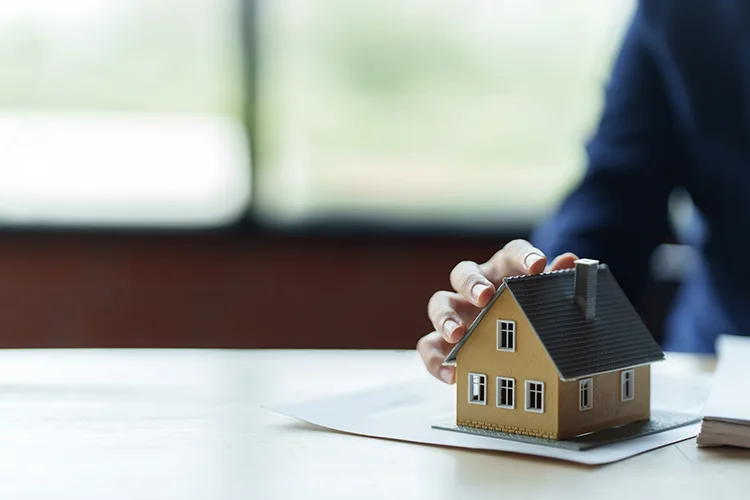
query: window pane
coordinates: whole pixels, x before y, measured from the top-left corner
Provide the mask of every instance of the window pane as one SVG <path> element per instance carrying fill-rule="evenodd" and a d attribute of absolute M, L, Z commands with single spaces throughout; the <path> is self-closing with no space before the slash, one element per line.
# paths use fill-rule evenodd
<path fill-rule="evenodd" d="M 363 214 L 402 220 L 533 219 L 555 202 L 582 170 L 584 140 L 592 129 L 601 103 L 603 82 L 633 5 L 633 0 L 560 2 L 555 0 L 508 1 L 504 0 L 385 0 L 377 2 L 351 2 L 347 0 L 261 0 L 260 23 L 260 202 L 265 214 L 277 221 L 292 222 L 327 214 Z"/>
<path fill-rule="evenodd" d="M 242 90 L 238 0 L 70 0 L 58 3 L 40 0 L 3 0 L 0 4 L 0 150 L 0 220 L 7 223 L 126 225 L 214 225 L 228 222 L 244 213 L 251 195 L 246 137 L 241 121 Z"/>

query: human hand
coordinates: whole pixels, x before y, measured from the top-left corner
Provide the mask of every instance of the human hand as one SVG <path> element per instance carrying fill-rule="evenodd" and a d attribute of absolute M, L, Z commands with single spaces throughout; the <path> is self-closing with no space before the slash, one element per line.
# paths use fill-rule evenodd
<path fill-rule="evenodd" d="M 417 344 L 417 349 L 429 373 L 446 383 L 453 384 L 455 377 L 455 368 L 441 365 L 452 348 L 462 337 L 482 309 L 490 300 L 505 277 L 572 268 L 578 257 L 571 253 L 565 253 L 558 256 L 548 265 L 548 260 L 544 253 L 523 239 L 510 242 L 483 264 L 467 261 L 460 262 L 450 273 L 450 283 L 455 291 L 437 291 L 430 299 L 428 305 L 428 315 L 435 330 L 421 338 Z"/>

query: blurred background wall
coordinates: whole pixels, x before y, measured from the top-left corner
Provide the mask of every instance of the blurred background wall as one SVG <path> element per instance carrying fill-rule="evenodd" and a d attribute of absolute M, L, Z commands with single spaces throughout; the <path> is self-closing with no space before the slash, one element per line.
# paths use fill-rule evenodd
<path fill-rule="evenodd" d="M 537 220 L 552 209 L 583 171 L 585 140 L 595 125 L 608 69 L 633 7 L 633 0 L 557 2 L 553 0 L 388 0 L 376 2 L 337 0 L 71 0 L 57 4 L 36 0 L 3 0 L 0 11 L 0 345 L 11 347 L 111 346 L 122 347 L 411 347 L 430 327 L 424 310 L 432 292 L 448 286 L 448 271 L 461 259 L 485 260 L 511 238 L 526 237 Z M 676 282 L 673 274 L 656 280 L 642 311 L 656 333 Z"/>

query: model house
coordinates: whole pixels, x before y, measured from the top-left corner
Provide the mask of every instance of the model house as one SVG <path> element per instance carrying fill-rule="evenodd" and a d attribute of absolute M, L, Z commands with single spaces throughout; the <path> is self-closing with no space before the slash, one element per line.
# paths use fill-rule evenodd
<path fill-rule="evenodd" d="M 650 418 L 650 363 L 664 359 L 662 351 L 619 286 L 606 265 L 590 259 L 577 260 L 575 269 L 505 279 L 492 299 L 447 357 L 445 363 L 456 365 L 457 406 L 456 413 L 457 425 L 557 439 L 561 439 Z"/>

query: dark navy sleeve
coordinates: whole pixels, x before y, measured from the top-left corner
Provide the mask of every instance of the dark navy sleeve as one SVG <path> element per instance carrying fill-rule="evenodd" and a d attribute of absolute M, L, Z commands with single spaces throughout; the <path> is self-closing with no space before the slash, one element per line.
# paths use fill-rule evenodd
<path fill-rule="evenodd" d="M 676 183 L 673 167 L 677 159 L 676 135 L 667 94 L 657 63 L 659 30 L 639 5 L 625 36 L 605 93 L 605 104 L 594 136 L 587 146 L 588 164 L 583 178 L 552 216 L 538 227 L 531 240 L 551 258 L 566 251 L 607 263 L 630 299 L 637 300 L 639 291 L 648 275 L 648 265 L 653 249 L 669 235 L 668 198 Z"/>

